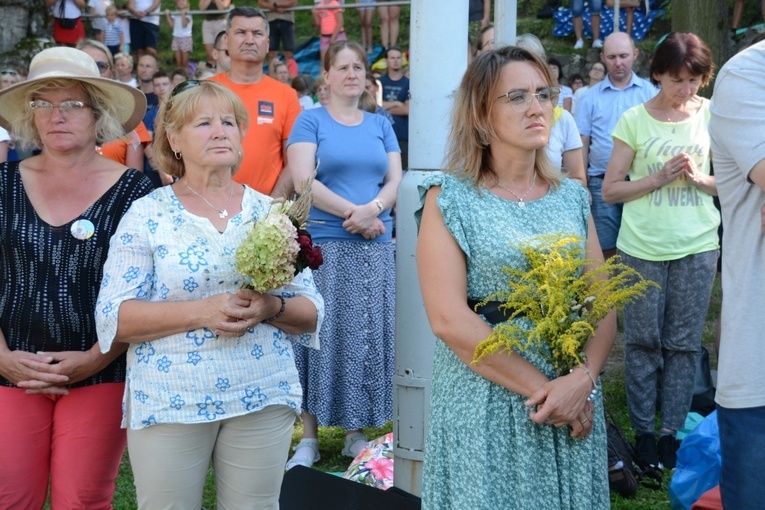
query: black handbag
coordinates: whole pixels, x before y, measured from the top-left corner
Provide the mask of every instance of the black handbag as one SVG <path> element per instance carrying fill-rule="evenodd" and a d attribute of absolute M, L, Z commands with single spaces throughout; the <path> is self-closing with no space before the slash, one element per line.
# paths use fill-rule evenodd
<path fill-rule="evenodd" d="M 61 0 L 59 7 L 58 17 L 57 18 L 59 26 L 63 29 L 73 29 L 77 27 L 77 23 L 80 18 L 64 18 L 66 0 Z"/>

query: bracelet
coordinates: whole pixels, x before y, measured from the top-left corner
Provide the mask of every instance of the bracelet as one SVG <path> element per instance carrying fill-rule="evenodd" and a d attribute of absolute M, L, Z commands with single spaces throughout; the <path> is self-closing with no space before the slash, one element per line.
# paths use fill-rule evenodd
<path fill-rule="evenodd" d="M 597 386 L 595 381 L 590 371 L 583 365 L 579 365 L 578 368 L 581 368 L 588 376 L 593 384 L 593 388 L 590 394 L 587 398 L 587 401 L 592 401 L 597 394 Z M 573 373 L 575 367 L 568 372 Z"/>
<path fill-rule="evenodd" d="M 377 207 L 379 211 L 379 213 L 382 213 L 384 210 L 384 205 L 382 201 L 378 199 L 376 199 L 372 201 Z"/>
<path fill-rule="evenodd" d="M 274 297 L 278 297 L 280 299 L 281 303 L 280 310 L 273 316 L 269 318 L 262 321 L 262 322 L 266 323 L 270 323 L 282 316 L 283 313 L 285 312 L 286 304 L 285 298 L 281 295 L 280 294 L 278 295 L 274 295 Z"/>

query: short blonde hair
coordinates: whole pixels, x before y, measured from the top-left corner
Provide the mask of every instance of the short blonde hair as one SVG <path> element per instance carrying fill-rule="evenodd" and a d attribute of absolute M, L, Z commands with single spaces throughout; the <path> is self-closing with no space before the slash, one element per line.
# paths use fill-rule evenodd
<path fill-rule="evenodd" d="M 185 165 L 182 157 L 177 160 L 167 137 L 167 133 L 177 133 L 192 120 L 203 103 L 214 102 L 221 106 L 221 110 L 229 110 L 233 112 L 242 140 L 248 125 L 248 113 L 242 102 L 237 95 L 227 88 L 215 82 L 208 81 L 182 82 L 177 88 L 186 83 L 188 88 L 176 94 L 175 90 L 165 98 L 158 111 L 154 141 L 154 157 L 157 163 L 158 169 L 172 176 L 180 178 L 185 175 Z M 241 145 L 239 151 L 239 161 L 232 167 L 233 173 L 237 170 L 241 160 Z"/>
<path fill-rule="evenodd" d="M 128 53 L 117 53 L 114 57 L 114 61 L 117 62 L 124 59 L 128 62 L 128 64 L 131 68 L 134 66 L 134 62 L 132 56 Z"/>
<path fill-rule="evenodd" d="M 42 146 L 42 140 L 34 122 L 34 112 L 29 104 L 40 91 L 62 88 L 80 87 L 88 97 L 87 101 L 91 106 L 91 110 L 96 120 L 95 131 L 95 144 L 99 145 L 119 138 L 125 135 L 124 129 L 118 119 L 117 113 L 113 103 L 107 95 L 99 88 L 86 82 L 65 78 L 54 78 L 47 80 L 42 80 L 29 86 L 24 97 L 24 114 L 20 121 L 14 126 L 14 133 L 22 148 L 28 149 Z"/>
<path fill-rule="evenodd" d="M 463 77 L 455 100 L 445 164 L 447 171 L 464 178 L 468 178 L 478 185 L 489 177 L 497 177 L 490 163 L 491 148 L 488 141 L 497 134 L 491 122 L 491 114 L 497 99 L 492 93 L 500 78 L 502 69 L 507 65 L 514 62 L 527 62 L 539 70 L 548 86 L 552 86 L 552 79 L 546 63 L 528 50 L 513 46 L 506 46 L 480 54 L 472 61 Z M 553 190 L 560 184 L 560 173 L 554 169 L 547 155 L 544 147 L 536 150 L 535 171 Z"/>

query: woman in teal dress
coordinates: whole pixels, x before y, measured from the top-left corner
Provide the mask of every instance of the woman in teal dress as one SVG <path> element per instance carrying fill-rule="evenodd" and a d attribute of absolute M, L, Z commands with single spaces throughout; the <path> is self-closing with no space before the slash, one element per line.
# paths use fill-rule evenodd
<path fill-rule="evenodd" d="M 472 62 L 461 83 L 453 115 L 446 174 L 430 176 L 421 186 L 422 203 L 417 261 L 422 292 L 429 321 L 437 338 L 423 486 L 423 510 L 468 509 L 603 509 L 609 507 L 605 429 L 600 392 L 588 400 L 610 350 L 616 330 L 615 312 L 603 320 L 585 348 L 587 364 L 560 378 L 538 352 L 503 352 L 488 357 L 476 365 L 471 363 L 475 346 L 491 334 L 492 324 L 505 319 L 482 309 L 479 316 L 467 302 L 482 299 L 508 286 L 502 266 L 526 267 L 527 261 L 513 245 L 543 234 L 564 232 L 586 238 L 587 259 L 603 260 L 590 212 L 586 189 L 554 172 L 544 152 L 559 91 L 554 88 L 546 65 L 527 51 L 513 46 L 486 53 Z"/>

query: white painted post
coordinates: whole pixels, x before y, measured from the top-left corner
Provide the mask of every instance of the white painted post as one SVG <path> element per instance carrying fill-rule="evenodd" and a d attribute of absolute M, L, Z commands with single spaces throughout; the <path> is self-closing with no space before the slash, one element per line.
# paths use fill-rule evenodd
<path fill-rule="evenodd" d="M 421 495 L 425 437 L 429 411 L 433 356 L 435 341 L 426 316 L 419 287 L 415 257 L 417 234 L 414 213 L 419 203 L 417 186 L 430 172 L 441 170 L 449 127 L 453 96 L 467 66 L 468 38 L 468 0 L 450 0 L 447 6 L 443 0 L 411 0 L 410 70 L 409 167 L 399 190 L 396 215 L 397 259 L 396 342 L 393 409 L 394 452 L 395 456 L 394 485 L 413 494 Z"/>
<path fill-rule="evenodd" d="M 495 5 L 495 48 L 504 45 L 514 44 L 517 36 L 517 0 L 495 0 L 494 7 Z"/>

